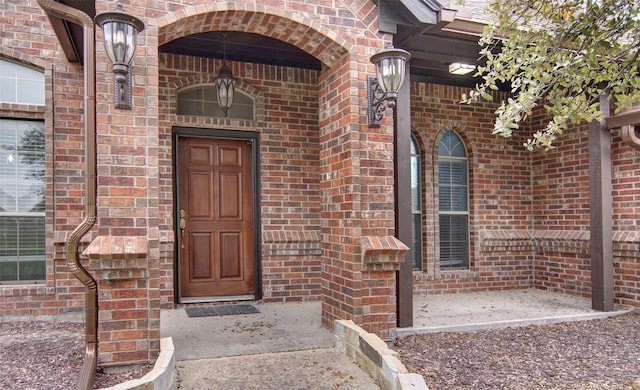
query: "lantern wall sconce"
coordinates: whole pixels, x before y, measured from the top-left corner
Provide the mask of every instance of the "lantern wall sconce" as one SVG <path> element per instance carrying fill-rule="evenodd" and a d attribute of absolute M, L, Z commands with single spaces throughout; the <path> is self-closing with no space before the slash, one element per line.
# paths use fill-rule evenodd
<path fill-rule="evenodd" d="M 386 109 L 395 107 L 399 89 L 403 84 L 405 76 L 405 66 L 410 57 L 410 53 L 404 50 L 395 48 L 391 46 L 371 56 L 371 62 L 375 64 L 376 72 L 376 77 L 368 76 L 368 125 L 375 128 L 380 127 L 380 122 Z"/>
<path fill-rule="evenodd" d="M 118 4 L 115 11 L 102 13 L 95 16 L 95 22 L 102 27 L 104 38 L 104 46 L 107 54 L 112 63 L 113 69 L 115 76 L 115 107 L 121 109 L 131 109 L 132 106 L 131 79 L 130 67 L 136 53 L 136 48 L 137 34 L 144 30 L 144 23 L 136 17 L 126 14 L 121 4 Z"/>

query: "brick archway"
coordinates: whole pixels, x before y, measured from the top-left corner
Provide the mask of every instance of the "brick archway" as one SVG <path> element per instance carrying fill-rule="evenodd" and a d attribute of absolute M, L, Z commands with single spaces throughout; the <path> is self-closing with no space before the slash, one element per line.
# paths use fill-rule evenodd
<path fill-rule="evenodd" d="M 258 34 L 291 44 L 319 60 L 323 66 L 318 76 L 318 117 L 320 218 L 321 222 L 313 232 L 320 241 L 322 264 L 322 321 L 329 328 L 335 319 L 349 319 L 386 338 L 396 323 L 395 270 L 407 248 L 393 237 L 394 222 L 393 205 L 393 154 L 381 152 L 393 149 L 393 121 L 387 117 L 380 129 L 372 130 L 366 124 L 366 94 L 367 76 L 374 73 L 369 57 L 385 45 L 385 36 L 376 31 L 377 6 L 373 3 L 356 10 L 345 4 L 341 16 L 333 18 L 323 14 L 313 20 L 303 11 L 262 6 L 249 2 L 203 4 L 185 8 L 159 18 L 147 31 L 157 30 L 157 47 L 185 36 L 214 31 L 234 31 Z"/>
<path fill-rule="evenodd" d="M 331 30 L 302 16 L 279 9 L 274 9 L 259 5 L 241 4 L 235 2 L 219 4 L 215 3 L 185 8 L 158 19 L 158 46 L 182 37 L 199 33 L 215 31 L 238 31 L 258 34 L 279 40 L 290 44 L 306 52 L 319 60 L 328 67 L 332 67 L 343 57 L 352 50 L 351 45 Z"/>

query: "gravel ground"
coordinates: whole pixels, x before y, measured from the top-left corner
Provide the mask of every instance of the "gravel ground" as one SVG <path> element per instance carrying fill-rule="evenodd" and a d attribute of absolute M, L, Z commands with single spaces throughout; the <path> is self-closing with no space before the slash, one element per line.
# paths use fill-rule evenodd
<path fill-rule="evenodd" d="M 423 375 L 431 390 L 450 389 L 624 389 L 630 389 L 634 379 L 640 377 L 640 314 L 632 313 L 608 319 L 467 333 L 443 333 L 411 336 L 398 339 L 393 347 L 409 370 Z M 0 389 L 43 390 L 74 388 L 82 362 L 84 347 L 83 325 L 75 323 L 37 322 L 0 322 Z M 96 388 L 106 387 L 142 376 L 152 367 L 146 366 L 137 370 L 115 374 L 96 373 Z"/>
<path fill-rule="evenodd" d="M 409 336 L 398 339 L 393 347 L 409 371 L 421 374 L 431 390 L 448 389 L 599 389 L 640 389 L 640 381 L 632 388 L 633 379 L 640 378 L 640 313 L 632 313 L 607 319 L 549 325 L 541 325 L 466 333 L 441 333 Z"/>
<path fill-rule="evenodd" d="M 84 355 L 84 329 L 83 324 L 67 322 L 31 322 L 0 322 L 0 389 L 33 390 L 74 389 L 78 378 Z M 133 379 L 140 378 L 150 370 L 151 365 L 118 373 L 107 373 L 97 372 L 95 379 L 95 388 L 104 388 Z"/>

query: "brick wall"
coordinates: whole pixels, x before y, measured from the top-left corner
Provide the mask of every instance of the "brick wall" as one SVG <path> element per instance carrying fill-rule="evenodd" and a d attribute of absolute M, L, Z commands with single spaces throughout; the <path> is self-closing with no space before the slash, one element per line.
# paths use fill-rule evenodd
<path fill-rule="evenodd" d="M 513 140 L 503 140 L 490 134 L 494 120 L 492 103 L 475 104 L 470 107 L 457 105 L 456 101 L 463 92 L 461 88 L 412 83 L 412 112 L 415 137 L 419 140 L 424 169 L 423 185 L 425 230 L 423 238 L 425 256 L 422 272 L 414 272 L 414 289 L 419 292 L 442 293 L 510 288 L 535 287 L 590 297 L 589 198 L 589 163 L 587 126 L 575 126 L 564 133 L 556 143 L 556 148 L 549 151 L 525 152 L 521 145 L 523 140 L 515 133 Z M 468 149 L 470 166 L 471 232 L 472 259 L 470 271 L 439 271 L 437 264 L 438 231 L 436 222 L 437 198 L 437 177 L 434 173 L 433 157 L 438 131 L 455 129 L 465 142 Z M 617 129 L 613 130 L 612 147 L 613 162 L 614 256 L 615 302 L 636 305 L 640 303 L 638 252 L 640 244 L 637 232 L 640 212 L 640 187 L 637 183 L 639 153 L 621 142 Z M 529 133 L 546 126 L 545 112 L 538 107 L 524 127 Z"/>
<path fill-rule="evenodd" d="M 423 169 L 422 183 L 423 237 L 423 258 L 422 271 L 414 271 L 414 290 L 418 292 L 444 293 L 529 287 L 532 283 L 533 271 L 531 248 L 521 246 L 495 234 L 528 229 L 531 225 L 532 199 L 530 185 L 530 154 L 521 147 L 522 139 L 516 135 L 510 140 L 491 135 L 496 103 L 486 102 L 470 105 L 461 105 L 459 101 L 463 93 L 468 93 L 467 88 L 420 83 L 413 82 L 411 86 L 412 118 L 413 132 L 417 140 Z M 439 259 L 437 154 L 442 132 L 452 129 L 463 141 L 467 149 L 469 174 L 470 270 L 447 271 L 440 270 Z M 505 96 L 496 93 L 493 100 L 498 101 Z"/>
<path fill-rule="evenodd" d="M 424 184 L 425 214 L 424 256 L 423 272 L 414 272 L 415 291 L 455 293 L 462 291 L 527 287 L 533 286 L 566 293 L 590 296 L 589 211 L 589 174 L 588 139 L 586 126 L 573 127 L 558 139 L 555 150 L 530 152 L 523 151 L 520 138 L 507 142 L 491 135 L 494 108 L 491 103 L 462 107 L 455 105 L 455 98 L 461 94 L 460 88 L 414 84 L 412 98 L 414 132 L 421 145 L 425 171 Z M 468 146 L 470 163 L 471 233 L 472 263 L 469 271 L 439 271 L 436 266 L 438 233 L 433 212 L 437 207 L 437 176 L 432 176 L 433 168 L 432 156 L 438 130 L 456 129 Z M 639 209 L 637 180 L 638 152 L 623 144 L 615 129 L 612 138 L 614 215 L 614 270 L 616 302 L 636 305 L 640 302 L 638 284 L 638 253 L 640 246 L 637 235 Z M 546 117 L 542 109 L 537 109 L 526 126 L 527 131 L 534 131 L 546 125 Z"/>
<path fill-rule="evenodd" d="M 617 303 L 640 306 L 640 179 L 640 151 L 632 148 L 621 141 L 620 130 L 616 129 L 612 133 L 613 176 L 612 174 L 613 189 L 614 269 L 614 283 L 616 292 L 615 299 Z"/>
<path fill-rule="evenodd" d="M 85 154 L 83 68 L 66 59 L 43 11 L 35 1 L 5 3 L 0 10 L 3 23 L 2 47 L 0 55 L 44 70 L 46 102 L 44 107 L 2 104 L 2 116 L 45 120 L 46 267 L 47 271 L 45 285 L 23 286 L 0 286 L 2 316 L 15 318 L 30 317 L 80 320 L 84 304 L 84 287 L 70 275 L 65 262 L 64 244 L 68 234 L 84 219 L 85 201 L 84 181 L 88 174 L 84 169 Z M 138 297 L 137 307 L 144 306 L 144 321 L 133 321 L 141 336 L 133 342 L 139 350 L 136 361 L 152 359 L 159 347 L 159 312 L 159 306 L 154 303 L 157 289 L 157 277 L 152 264 L 157 251 L 154 203 L 157 197 L 153 165 L 154 146 L 153 127 L 148 116 L 155 116 L 153 100 L 136 100 L 137 109 L 127 112 L 113 109 L 112 73 L 104 52 L 98 50 L 97 80 L 98 142 L 98 169 L 99 175 L 98 222 L 94 230 L 84 238 L 80 249 L 84 250 L 95 238 L 117 236 L 139 236 L 146 242 L 144 259 L 132 268 L 143 266 L 150 268 L 138 283 L 124 268 L 120 278 L 124 283 L 136 283 L 145 297 Z M 110 343 L 114 338 L 105 320 L 99 327 L 101 345 L 100 364 L 115 364 L 130 361 L 131 355 L 112 353 L 118 348 Z M 85 259 L 82 264 L 97 277 L 101 292 L 101 308 L 107 308 L 112 297 L 111 286 L 117 290 L 124 287 L 112 286 L 98 269 L 106 265 L 100 261 L 92 263 Z M 134 94 L 148 96 L 147 86 L 153 85 L 153 65 L 142 66 L 138 61 L 134 73 Z M 114 254 L 113 248 L 102 247 L 98 253 L 104 258 Z M 105 310 L 106 317 L 116 318 L 119 314 L 112 316 Z"/>
<path fill-rule="evenodd" d="M 573 127 L 560 137 L 556 144 L 556 149 L 546 153 L 538 152 L 534 158 L 533 170 L 535 230 L 557 235 L 562 238 L 541 243 L 540 250 L 536 257 L 536 286 L 547 289 L 589 297 L 591 293 L 590 274 L 589 225 L 590 212 L 589 197 L 589 153 L 587 125 Z M 640 305 L 639 265 L 640 239 L 637 232 L 640 225 L 640 188 L 638 181 L 640 153 L 622 142 L 617 128 L 612 131 L 613 237 L 613 250 L 615 303 Z M 546 123 L 544 115 L 540 112 L 532 122 L 533 129 L 542 128 Z M 558 242 L 565 243 L 560 248 Z"/>

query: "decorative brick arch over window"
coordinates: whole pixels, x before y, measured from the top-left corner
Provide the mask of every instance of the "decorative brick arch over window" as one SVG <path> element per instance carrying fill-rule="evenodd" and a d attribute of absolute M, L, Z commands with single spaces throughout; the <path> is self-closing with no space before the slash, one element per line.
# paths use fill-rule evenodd
<path fill-rule="evenodd" d="M 212 115 L 196 113 L 181 113 L 179 107 L 179 97 L 182 92 L 195 88 L 209 86 L 215 89 L 214 82 L 215 74 L 209 73 L 199 73 L 191 76 L 176 80 L 171 87 L 170 99 L 171 111 L 177 115 L 191 115 L 211 117 L 220 120 L 239 120 L 246 123 L 246 127 L 255 127 L 264 121 L 264 98 L 261 92 L 249 84 L 240 80 L 236 82 L 235 89 L 237 95 L 243 94 L 247 102 L 251 101 L 253 113 L 252 118 L 244 117 L 234 117 L 232 110 L 227 118 L 223 115 Z"/>

